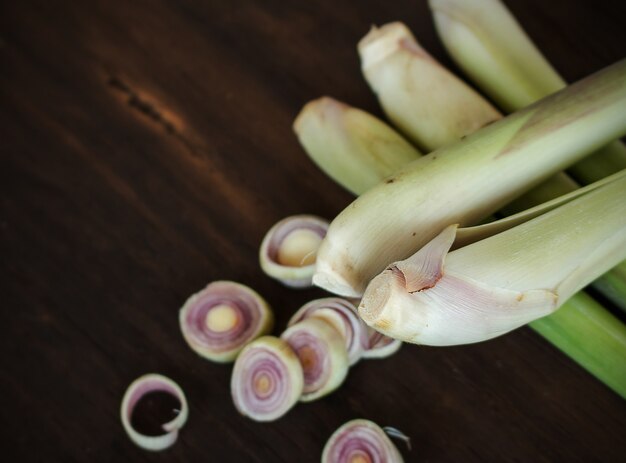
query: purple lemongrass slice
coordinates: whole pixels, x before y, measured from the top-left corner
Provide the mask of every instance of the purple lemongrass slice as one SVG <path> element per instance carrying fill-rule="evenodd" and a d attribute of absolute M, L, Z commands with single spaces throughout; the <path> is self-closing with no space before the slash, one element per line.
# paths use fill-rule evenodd
<path fill-rule="evenodd" d="M 348 360 L 350 366 L 356 363 L 361 357 L 364 350 L 369 349 L 369 332 L 370 328 L 362 321 L 358 315 L 355 305 L 346 299 L 332 297 L 312 300 L 301 307 L 292 317 L 288 323 L 289 327 L 305 319 L 312 317 L 318 318 L 324 320 L 332 326 L 341 334 L 344 339 L 348 355 Z"/>
<path fill-rule="evenodd" d="M 390 356 L 397 352 L 402 345 L 402 341 L 387 336 L 369 327 L 368 326 L 369 340 L 369 346 L 362 354 L 362 358 L 370 359 L 379 358 L 385 358 Z"/>
<path fill-rule="evenodd" d="M 286 414 L 298 400 L 303 390 L 303 369 L 297 356 L 285 340 L 270 336 L 265 336 L 256 340 L 244 348 L 236 360 L 231 380 L 231 392 L 235 406 L 240 413 L 257 421 L 273 421 Z"/>
<path fill-rule="evenodd" d="M 209 284 L 206 288 L 190 297 L 180 311 L 179 320 L 182 333 L 189 346 L 197 353 L 203 357 L 216 362 L 232 362 L 244 346 L 253 340 L 271 331 L 273 324 L 273 314 L 268 304 L 260 295 L 250 288 L 241 284 L 230 281 L 217 281 Z"/>
<path fill-rule="evenodd" d="M 178 430 L 184 426 L 188 416 L 188 408 L 187 401 L 183 392 L 179 385 L 167 377 L 157 374 L 146 374 L 133 381 L 127 389 L 123 397 L 120 414 L 123 427 L 130 438 L 136 445 L 147 450 L 156 451 L 165 449 L 174 444 L 178 436 Z M 133 412 L 140 401 L 151 393 L 165 393 L 170 395 L 178 401 L 180 407 L 174 411 L 178 414 L 173 420 L 161 425 L 163 433 L 158 435 L 150 435 L 136 429 L 133 425 Z"/>
<path fill-rule="evenodd" d="M 324 448 L 321 461 L 327 463 L 400 463 L 404 461 L 398 450 L 385 433 L 378 425 L 371 421 L 363 419 L 356 419 L 348 422 L 337 429 L 328 440 Z"/>
<path fill-rule="evenodd" d="M 304 373 L 304 387 L 300 400 L 305 402 L 317 399 L 333 391 L 342 383 L 346 376 L 349 368 L 348 355 L 343 337 L 335 328 L 325 321 L 317 318 L 308 318 L 288 328 L 281 336 L 291 347 L 298 357 Z"/>
<path fill-rule="evenodd" d="M 317 251 L 325 235 L 329 225 L 328 221 L 312 215 L 296 215 L 285 218 L 274 225 L 266 234 L 261 245 L 259 257 L 261 267 L 267 275 L 290 287 L 301 288 L 312 286 L 312 276 L 315 270 Z"/>

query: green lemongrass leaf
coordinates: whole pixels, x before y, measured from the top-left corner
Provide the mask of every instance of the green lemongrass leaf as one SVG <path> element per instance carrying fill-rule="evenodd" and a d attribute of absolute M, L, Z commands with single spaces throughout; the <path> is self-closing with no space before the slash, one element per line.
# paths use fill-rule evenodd
<path fill-rule="evenodd" d="M 323 97 L 306 104 L 294 122 L 294 129 L 302 146 L 314 162 L 333 179 L 350 191 L 357 195 L 376 185 L 384 178 L 392 174 L 400 167 L 420 157 L 421 153 L 384 122 L 366 112 L 350 106 L 328 97 Z"/>
<path fill-rule="evenodd" d="M 480 130 L 460 142 L 436 151 L 413 162 L 356 200 L 333 221 L 319 250 L 314 283 L 332 292 L 353 297 L 361 294 L 367 283 L 391 261 L 400 260 L 412 254 L 450 223 L 469 225 L 494 212 L 516 197 L 582 157 L 608 140 L 620 137 L 626 130 L 626 62 L 622 61 L 506 118 Z"/>
<path fill-rule="evenodd" d="M 544 57 L 503 3 L 498 0 L 429 0 L 438 33 L 449 54 L 474 82 L 501 107 L 509 112 L 520 109 L 565 87 L 566 83 Z M 578 162 L 569 169 L 577 180 L 583 183 L 590 183 L 626 167 L 626 147 L 617 140 L 600 149 L 589 157 Z"/>

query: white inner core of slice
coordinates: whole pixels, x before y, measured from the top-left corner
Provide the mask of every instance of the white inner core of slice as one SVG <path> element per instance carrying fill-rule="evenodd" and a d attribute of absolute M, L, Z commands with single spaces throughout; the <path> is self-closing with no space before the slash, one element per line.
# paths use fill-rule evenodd
<path fill-rule="evenodd" d="M 232 329 L 237 324 L 237 315 L 234 308 L 225 304 L 220 304 L 209 310 L 206 316 L 205 322 L 208 329 L 214 332 L 224 332 Z"/>
<path fill-rule="evenodd" d="M 277 260 L 279 264 L 292 267 L 302 267 L 315 263 L 317 252 L 322 240 L 318 233 L 308 229 L 296 229 L 288 234 L 281 243 L 277 255 Z"/>

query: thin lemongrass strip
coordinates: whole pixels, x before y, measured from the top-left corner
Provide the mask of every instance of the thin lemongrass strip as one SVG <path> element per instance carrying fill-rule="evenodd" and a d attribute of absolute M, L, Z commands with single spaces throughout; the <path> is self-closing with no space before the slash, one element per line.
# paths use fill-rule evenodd
<path fill-rule="evenodd" d="M 349 366 L 348 355 L 343 338 L 339 332 L 324 320 L 313 318 L 308 318 L 288 328 L 281 336 L 291 347 L 299 359 L 304 375 L 304 386 L 300 400 L 305 402 L 314 400 L 330 393 L 340 386 L 347 374 Z"/>
<path fill-rule="evenodd" d="M 138 446 L 147 450 L 157 451 L 166 449 L 176 442 L 179 429 L 183 427 L 188 417 L 188 406 L 186 398 L 180 386 L 170 379 L 162 375 L 156 374 L 147 374 L 140 377 L 131 383 L 124 394 L 120 411 L 122 424 L 130 439 Z M 180 409 L 177 416 L 171 421 L 162 425 L 163 434 L 156 436 L 143 434 L 134 428 L 131 422 L 134 409 L 140 400 L 148 394 L 154 392 L 163 392 L 171 395 L 179 401 Z"/>
<path fill-rule="evenodd" d="M 313 300 L 302 306 L 291 318 L 288 323 L 289 327 L 305 319 L 312 317 L 318 318 L 323 320 L 335 328 L 342 336 L 344 340 L 350 366 L 356 363 L 361 357 L 364 351 L 370 348 L 369 339 L 369 329 L 360 318 L 357 313 L 356 308 L 351 302 L 345 299 L 332 297 Z"/>
<path fill-rule="evenodd" d="M 296 215 L 285 218 L 274 225 L 267 233 L 262 242 L 259 253 L 260 264 L 263 271 L 269 276 L 289 287 L 298 288 L 310 287 L 312 283 L 312 276 L 314 272 L 317 252 L 320 244 L 326 233 L 328 226 L 328 221 L 312 215 Z"/>
<path fill-rule="evenodd" d="M 363 74 L 377 96 L 388 118 L 419 147 L 425 151 L 431 151 L 460 139 L 476 130 L 501 118 L 499 112 L 481 96 L 441 65 L 422 48 L 405 25 L 399 22 L 386 24 L 380 28 L 374 27 L 358 44 Z M 447 100 L 454 104 L 445 104 Z"/>
<path fill-rule="evenodd" d="M 231 281 L 217 281 L 209 284 L 206 288 L 190 297 L 179 312 L 179 321 L 182 333 L 189 346 L 202 357 L 217 362 L 232 362 L 244 346 L 253 340 L 271 331 L 274 319 L 273 314 L 267 302 L 256 292 L 247 286 Z"/>
<path fill-rule="evenodd" d="M 323 97 L 305 104 L 294 122 L 293 128 L 301 144 L 311 159 L 326 173 L 345 188 L 357 195 L 370 188 L 402 166 L 418 158 L 422 154 L 386 123 L 368 113 L 328 97 Z"/>
<path fill-rule="evenodd" d="M 455 61 L 483 91 L 507 111 L 515 111 L 563 88 L 566 84 L 537 48 L 505 5 L 500 0 L 429 0 L 438 33 L 448 52 Z M 576 179 L 586 185 L 626 167 L 626 147 L 617 140 L 568 168 Z"/>
<path fill-rule="evenodd" d="M 400 463 L 404 461 L 400 453 L 383 430 L 374 422 L 363 419 L 355 419 L 344 424 L 333 433 L 325 445 L 322 455 L 321 463 L 362 463 L 371 462 Z"/>
<path fill-rule="evenodd" d="M 456 226 L 449 226 L 434 239 L 408 259 L 394 263 L 370 282 L 358 310 L 365 322 L 389 336 L 413 343 L 433 345 L 451 345 L 478 342 L 498 336 L 553 312 L 576 292 L 609 268 L 626 258 L 626 204 L 623 200 L 626 190 L 626 175 L 528 222 L 470 245 L 448 252 L 456 236 Z"/>
<path fill-rule="evenodd" d="M 376 187 L 361 196 L 333 220 L 318 252 L 314 283 L 332 292 L 343 296 L 358 297 L 366 287 L 367 282 L 386 267 L 389 262 L 408 257 L 435 236 L 442 228 L 451 223 L 470 224 L 494 212 L 510 201 L 607 141 L 626 133 L 626 61 L 621 61 L 529 107 L 490 125 L 467 137 L 460 142 L 436 151 L 413 162 Z"/>
<path fill-rule="evenodd" d="M 531 327 L 574 360 L 621 396 L 626 399 L 626 335 L 626 326 L 608 312 L 591 297 L 583 292 L 579 292 L 562 305 L 560 309 L 549 316 L 541 318 L 530 323 Z"/>
<path fill-rule="evenodd" d="M 297 356 L 288 344 L 281 339 L 270 336 L 264 336 L 247 345 L 237 358 L 233 371 L 231 381 L 231 394 L 236 408 L 243 415 L 257 421 L 272 421 L 279 418 L 289 411 L 302 395 L 304 380 L 303 369 Z"/>

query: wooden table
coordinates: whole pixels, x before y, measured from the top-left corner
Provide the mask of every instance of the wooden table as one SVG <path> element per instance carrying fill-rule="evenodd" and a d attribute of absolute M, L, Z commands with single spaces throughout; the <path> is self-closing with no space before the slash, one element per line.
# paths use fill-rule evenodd
<path fill-rule="evenodd" d="M 325 93 L 380 115 L 375 99 L 361 77 L 355 45 L 372 24 L 402 19 L 414 30 L 421 43 L 446 65 L 451 65 L 437 39 L 425 1 L 226 2 L 190 0 L 128 1 L 23 1 L 4 3 L 0 15 L 0 102 L 1 177 L 0 230 L 3 325 L 1 338 L 2 448 L 17 461 L 200 461 L 317 462 L 326 439 L 341 423 L 359 416 L 399 428 L 413 438 L 413 452 L 398 444 L 408 461 L 624 461 L 626 450 L 626 403 L 528 328 L 480 345 L 449 348 L 405 347 L 391 359 L 357 363 L 341 390 L 320 401 L 299 405 L 277 423 L 259 424 L 237 415 L 229 395 L 230 366 L 213 364 L 198 357 L 186 346 L 178 327 L 177 310 L 188 296 L 216 278 L 237 280 L 256 288 L 275 308 L 279 333 L 295 308 L 324 292 L 318 290 L 290 291 L 262 274 L 256 254 L 265 230 L 284 216 L 305 212 L 331 218 L 351 201 L 351 196 L 323 175 L 304 154 L 291 130 L 292 120 L 304 103 Z M 507 2 L 548 57 L 569 81 L 576 80 L 619 59 L 626 49 L 624 2 L 515 1 Z M 118 419 L 121 397 L 129 382 L 147 372 L 160 372 L 180 382 L 190 402 L 190 418 L 176 445 L 161 454 L 151 454 L 132 445 Z"/>

